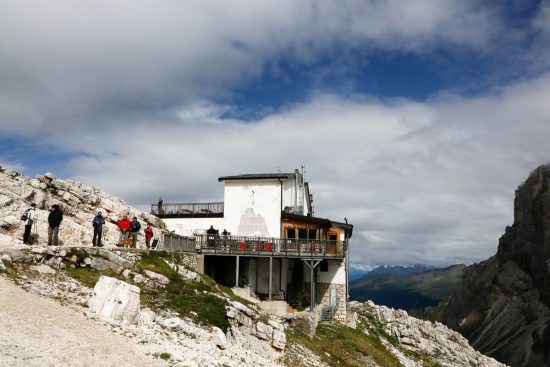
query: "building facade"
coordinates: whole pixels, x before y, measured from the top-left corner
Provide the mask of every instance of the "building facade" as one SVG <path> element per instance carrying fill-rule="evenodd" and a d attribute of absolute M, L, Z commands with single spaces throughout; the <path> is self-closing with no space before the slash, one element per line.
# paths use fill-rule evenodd
<path fill-rule="evenodd" d="M 204 272 L 220 283 L 228 286 L 247 287 L 256 297 L 268 301 L 284 301 L 292 307 L 308 307 L 319 310 L 329 317 L 345 323 L 348 288 L 348 249 L 353 225 L 314 216 L 313 199 L 303 175 L 297 170 L 291 173 L 250 174 L 219 177 L 219 182 L 224 182 L 224 203 L 191 203 L 152 205 L 152 212 L 164 219 L 169 230 L 179 235 L 197 238 L 197 250 L 204 254 Z"/>

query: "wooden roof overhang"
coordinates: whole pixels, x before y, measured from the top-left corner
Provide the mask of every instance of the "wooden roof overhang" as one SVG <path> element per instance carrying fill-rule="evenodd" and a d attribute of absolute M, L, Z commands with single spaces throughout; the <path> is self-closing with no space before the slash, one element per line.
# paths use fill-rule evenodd
<path fill-rule="evenodd" d="M 306 216 L 297 214 L 289 213 L 283 211 L 280 218 L 284 221 L 285 219 L 299 222 L 306 223 L 316 224 L 322 227 L 328 228 L 333 227 L 338 227 L 342 228 L 346 231 L 348 239 L 352 237 L 353 226 L 352 224 L 333 221 L 327 219 L 310 216 Z"/>

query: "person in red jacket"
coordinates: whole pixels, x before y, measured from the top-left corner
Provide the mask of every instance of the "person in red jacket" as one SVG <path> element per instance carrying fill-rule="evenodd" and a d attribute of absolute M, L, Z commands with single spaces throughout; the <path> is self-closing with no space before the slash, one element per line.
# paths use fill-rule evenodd
<path fill-rule="evenodd" d="M 153 230 L 150 225 L 147 225 L 147 226 L 144 231 L 145 235 L 146 246 L 148 250 L 150 247 L 150 245 L 151 239 L 153 235 Z"/>
<path fill-rule="evenodd" d="M 128 240 L 129 238 L 131 224 L 127 216 L 128 215 L 124 215 L 122 219 L 119 220 L 118 224 L 118 228 L 120 232 L 119 241 L 120 244 L 124 240 Z"/>

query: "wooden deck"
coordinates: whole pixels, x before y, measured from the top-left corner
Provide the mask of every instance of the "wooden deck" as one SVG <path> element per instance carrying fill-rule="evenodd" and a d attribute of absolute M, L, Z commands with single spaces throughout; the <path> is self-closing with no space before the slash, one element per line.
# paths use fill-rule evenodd
<path fill-rule="evenodd" d="M 165 234 L 162 249 L 173 252 L 194 252 L 211 255 L 240 255 L 266 257 L 311 258 L 322 258 L 343 259 L 345 255 L 346 244 L 342 241 L 304 240 L 292 240 L 272 238 L 216 235 L 202 235 L 191 238 L 180 236 L 173 234 Z"/>

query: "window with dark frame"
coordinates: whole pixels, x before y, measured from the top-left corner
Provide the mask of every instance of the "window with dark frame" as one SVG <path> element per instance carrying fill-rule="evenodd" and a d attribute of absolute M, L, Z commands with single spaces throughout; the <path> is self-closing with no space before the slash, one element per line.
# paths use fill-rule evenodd
<path fill-rule="evenodd" d="M 286 228 L 286 239 L 295 239 L 295 229 L 293 228 Z"/>

